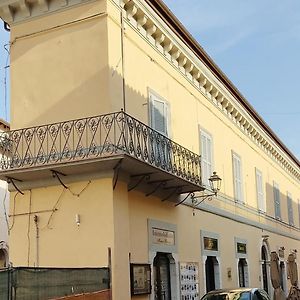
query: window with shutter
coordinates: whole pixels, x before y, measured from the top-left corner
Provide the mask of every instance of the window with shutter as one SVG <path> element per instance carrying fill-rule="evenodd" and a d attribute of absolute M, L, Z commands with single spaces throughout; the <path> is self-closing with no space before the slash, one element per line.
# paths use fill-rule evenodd
<path fill-rule="evenodd" d="M 298 199 L 298 213 L 299 225 L 299 229 L 300 227 L 300 199 Z"/>
<path fill-rule="evenodd" d="M 293 210 L 292 197 L 290 193 L 287 193 L 287 203 L 288 215 L 288 219 L 289 225 L 294 225 Z"/>
<path fill-rule="evenodd" d="M 232 160 L 233 170 L 234 190 L 234 197 L 236 201 L 244 203 L 243 195 L 242 170 L 241 161 L 240 156 L 233 152 L 232 153 Z"/>
<path fill-rule="evenodd" d="M 256 169 L 255 168 L 256 176 L 256 181 L 257 199 L 258 209 L 263 212 L 266 212 L 266 205 L 264 196 L 263 183 L 262 173 L 260 170 Z"/>
<path fill-rule="evenodd" d="M 212 146 L 212 139 L 211 135 L 202 129 L 200 129 L 201 150 L 201 162 L 202 182 L 204 185 L 209 186 L 209 178 L 212 174 L 213 170 L 213 164 L 212 159 L 213 161 Z"/>
<path fill-rule="evenodd" d="M 274 202 L 275 218 L 281 219 L 281 215 L 280 198 L 280 193 L 278 184 L 275 181 L 273 185 Z"/>
<path fill-rule="evenodd" d="M 162 99 L 156 95 L 154 94 L 150 94 L 150 117 L 151 127 L 162 134 L 166 136 L 168 136 L 168 120 L 169 110 L 167 102 Z"/>

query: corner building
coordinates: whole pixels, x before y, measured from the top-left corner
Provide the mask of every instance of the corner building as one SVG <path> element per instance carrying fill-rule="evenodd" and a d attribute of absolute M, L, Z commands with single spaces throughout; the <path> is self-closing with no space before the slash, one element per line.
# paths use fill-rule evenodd
<path fill-rule="evenodd" d="M 286 274 L 288 255 L 300 249 L 300 163 L 272 131 L 230 81 L 160 0 L 84 0 L 31 0 L 7 0 L 0 3 L 0 16 L 11 28 L 11 129 L 5 155 L 1 162 L 1 179 L 8 180 L 11 193 L 10 214 L 10 260 L 14 266 L 83 267 L 111 266 L 112 299 L 130 299 L 140 295 L 137 299 L 197 299 L 207 291 L 217 288 L 248 286 L 262 287 L 271 295 L 273 294 L 270 276 L 270 251 L 276 251 L 279 255 L 283 291 L 288 292 L 289 284 Z M 209 192 L 209 178 L 215 170 L 222 179 L 221 189 L 218 194 L 202 201 Z M 39 240 L 35 237 L 39 227 Z"/>

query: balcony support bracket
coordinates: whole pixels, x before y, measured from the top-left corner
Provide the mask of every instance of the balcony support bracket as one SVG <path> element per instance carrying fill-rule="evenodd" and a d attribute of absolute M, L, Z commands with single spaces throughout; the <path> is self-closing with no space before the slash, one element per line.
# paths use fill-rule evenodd
<path fill-rule="evenodd" d="M 136 183 L 130 187 L 128 187 L 128 191 L 130 191 L 134 189 L 139 185 L 145 180 L 148 181 L 150 180 L 150 175 L 153 173 L 146 173 L 144 174 L 132 175 L 131 178 L 138 177 L 140 177 Z"/>
<path fill-rule="evenodd" d="M 53 177 L 58 179 L 59 183 L 66 189 L 69 189 L 63 182 L 60 177 L 60 175 L 62 176 L 66 176 L 65 174 L 58 172 L 54 170 L 51 170 Z"/>
<path fill-rule="evenodd" d="M 15 182 L 15 181 L 19 181 L 19 180 L 9 177 L 7 177 L 7 181 L 8 183 L 12 183 L 12 184 L 17 191 L 21 194 L 24 195 L 24 191 L 23 193 L 17 186 Z"/>
<path fill-rule="evenodd" d="M 182 190 L 182 186 L 176 186 L 178 187 L 173 187 L 173 189 L 166 197 L 161 200 L 162 202 L 167 200 L 173 196 L 173 195 L 178 194 L 176 195 L 180 194 L 180 193 Z"/>
<path fill-rule="evenodd" d="M 163 180 L 161 181 L 156 181 L 148 182 L 150 183 L 148 184 L 153 183 L 159 182 L 154 189 L 150 192 L 146 194 L 146 198 L 147 197 L 153 194 L 154 193 L 160 188 L 165 186 L 169 180 Z"/>
<path fill-rule="evenodd" d="M 117 184 L 119 176 L 120 168 L 121 167 L 122 159 L 120 159 L 117 163 L 113 169 L 114 169 L 113 185 L 113 190 L 114 190 Z"/>
<path fill-rule="evenodd" d="M 176 206 L 180 205 L 181 204 L 187 200 L 191 195 L 193 200 L 194 194 L 193 192 L 189 192 L 185 198 L 175 205 Z"/>

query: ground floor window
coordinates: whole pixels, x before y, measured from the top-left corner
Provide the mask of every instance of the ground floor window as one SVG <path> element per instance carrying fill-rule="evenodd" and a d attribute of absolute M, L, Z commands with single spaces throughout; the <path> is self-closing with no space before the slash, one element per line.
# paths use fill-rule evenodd
<path fill-rule="evenodd" d="M 262 246 L 261 250 L 261 254 L 262 266 L 261 264 L 262 270 L 262 276 L 263 284 L 263 288 L 268 294 L 268 280 L 267 263 L 267 251 L 265 247 L 266 246 Z"/>
<path fill-rule="evenodd" d="M 206 286 L 206 291 L 208 292 L 215 289 L 220 288 L 220 276 L 219 263 L 216 257 L 214 256 L 207 256 L 205 263 Z"/>
<path fill-rule="evenodd" d="M 284 292 L 286 293 L 287 291 L 287 285 L 286 280 L 287 276 L 285 266 L 285 264 L 282 260 L 280 263 L 280 276 L 281 286 Z"/>
<path fill-rule="evenodd" d="M 0 250 L 0 268 L 6 268 L 7 266 L 7 252 L 5 250 L 1 249 Z"/>
<path fill-rule="evenodd" d="M 247 262 L 245 258 L 240 258 L 238 262 L 238 270 L 239 286 L 242 287 L 248 287 L 249 285 L 248 266 Z"/>
<path fill-rule="evenodd" d="M 154 258 L 153 267 L 154 284 L 155 300 L 171 300 L 171 288 L 170 267 L 170 260 L 167 253 L 157 253 L 156 257 Z"/>

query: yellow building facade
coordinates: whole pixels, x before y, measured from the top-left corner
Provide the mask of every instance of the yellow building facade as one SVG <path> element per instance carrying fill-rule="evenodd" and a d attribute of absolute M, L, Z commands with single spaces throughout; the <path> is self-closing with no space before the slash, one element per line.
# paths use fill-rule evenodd
<path fill-rule="evenodd" d="M 2 144 L 1 179 L 8 180 L 11 193 L 10 208 L 10 260 L 14 266 L 59 267 L 86 267 L 111 266 L 112 298 L 117 299 L 199 299 L 205 292 L 217 288 L 248 286 L 263 287 L 271 296 L 273 292 L 270 277 L 270 253 L 275 250 L 279 255 L 283 291 L 288 292 L 287 258 L 290 253 L 296 254 L 300 244 L 300 163 L 271 130 L 228 79 L 160 0 L 125 0 L 71 0 L 32 1 L 8 0 L 0 4 L 0 16 L 10 26 L 11 34 L 10 52 L 11 92 L 11 132 L 3 136 L 8 142 Z M 214 170 L 223 180 L 218 196 L 204 197 L 210 194 L 209 179 Z"/>

